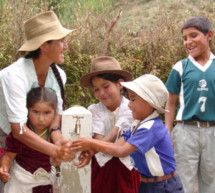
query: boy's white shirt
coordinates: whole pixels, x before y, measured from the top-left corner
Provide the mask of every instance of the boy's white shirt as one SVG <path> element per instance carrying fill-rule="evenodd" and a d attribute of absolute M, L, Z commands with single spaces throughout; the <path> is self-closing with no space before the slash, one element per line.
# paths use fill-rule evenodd
<path fill-rule="evenodd" d="M 210 56 L 208 61 L 203 66 L 199 63 L 189 54 L 188 57 L 191 61 L 197 68 L 203 72 L 204 72 L 208 69 L 215 58 L 214 54 L 211 52 L 210 51 Z"/>
<path fill-rule="evenodd" d="M 138 124 L 145 122 L 151 119 L 153 119 L 159 116 L 159 112 L 158 114 L 157 110 L 154 110 L 152 114 L 151 114 L 143 120 L 142 121 L 138 120 L 135 120 L 131 127 L 131 130 L 135 125 L 135 127 L 139 125 Z M 138 128 L 137 129 L 138 131 Z"/>
<path fill-rule="evenodd" d="M 48 172 L 42 168 L 37 169 L 34 173 L 35 174 L 32 174 L 23 168 L 15 161 L 14 161 L 13 165 L 11 168 L 10 177 L 9 181 L 5 184 L 4 189 L 4 193 L 16 193 L 20 192 L 28 193 L 32 193 L 32 188 L 37 186 L 53 184 L 56 183 L 56 171 L 54 167 L 52 165 L 51 172 Z"/>

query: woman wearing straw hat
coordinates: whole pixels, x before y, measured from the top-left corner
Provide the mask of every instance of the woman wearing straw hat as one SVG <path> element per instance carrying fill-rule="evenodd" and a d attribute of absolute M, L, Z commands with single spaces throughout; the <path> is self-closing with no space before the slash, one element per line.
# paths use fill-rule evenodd
<path fill-rule="evenodd" d="M 62 158 L 64 154 L 61 147 L 47 142 L 41 138 L 26 126 L 27 117 L 26 98 L 27 94 L 32 88 L 39 87 L 46 87 L 54 89 L 58 97 L 58 108 L 57 115 L 50 128 L 51 139 L 56 143 L 62 136 L 59 128 L 64 104 L 64 85 L 66 81 L 66 76 L 63 70 L 58 67 L 55 63 L 62 64 L 64 61 L 64 52 L 69 48 L 64 38 L 73 30 L 66 29 L 62 26 L 54 12 L 48 11 L 37 15 L 25 22 L 24 29 L 26 40 L 19 50 L 21 52 L 25 52 L 25 57 L 20 59 L 1 71 L 0 76 L 0 135 L 1 148 L 3 148 L 6 135 L 11 131 L 14 137 L 26 145 L 36 150 L 55 158 Z M 63 158 L 67 160 L 71 158 L 67 157 Z"/>

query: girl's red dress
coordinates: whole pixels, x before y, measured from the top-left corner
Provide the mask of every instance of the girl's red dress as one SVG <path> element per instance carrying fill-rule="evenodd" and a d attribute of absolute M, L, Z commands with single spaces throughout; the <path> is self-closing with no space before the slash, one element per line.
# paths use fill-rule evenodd
<path fill-rule="evenodd" d="M 28 147 L 14 138 L 11 132 L 7 137 L 6 139 L 6 143 L 7 147 L 6 146 L 6 151 L 10 152 L 17 153 L 16 160 L 17 163 L 26 170 L 33 174 L 37 169 L 41 167 L 42 168 L 49 172 L 51 171 L 50 157 L 49 156 L 34 150 Z M 32 193 L 53 193 L 53 186 L 51 185 L 43 185 L 45 186 L 40 186 L 34 187 Z"/>
<path fill-rule="evenodd" d="M 110 160 L 102 167 L 100 167 L 95 158 L 94 156 L 92 159 L 92 171 L 91 186 L 92 193 L 138 193 L 138 190 L 140 182 L 140 174 L 135 169 L 129 170 L 119 159 L 119 158 L 114 157 Z"/>

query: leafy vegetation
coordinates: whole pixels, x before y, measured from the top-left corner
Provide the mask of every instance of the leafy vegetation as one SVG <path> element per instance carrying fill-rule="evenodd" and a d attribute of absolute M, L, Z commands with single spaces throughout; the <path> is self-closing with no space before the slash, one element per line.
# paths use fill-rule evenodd
<path fill-rule="evenodd" d="M 24 39 L 23 32 L 23 22 L 34 15 L 43 11 L 54 10 L 59 17 L 63 25 L 68 28 L 77 29 L 67 39 L 69 47 L 66 57 L 64 65 L 61 66 L 66 72 L 68 78 L 66 87 L 67 107 L 78 104 L 86 107 L 95 101 L 91 91 L 80 86 L 79 81 L 80 77 L 88 72 L 92 58 L 99 56 L 101 54 L 107 27 L 117 14 L 120 8 L 122 8 L 122 15 L 112 30 L 110 35 L 108 47 L 106 55 L 113 56 L 119 60 L 123 68 L 132 72 L 135 78 L 145 73 L 152 73 L 158 76 L 165 82 L 173 65 L 179 60 L 188 56 L 183 47 L 183 42 L 181 34 L 181 27 L 184 21 L 190 17 L 196 15 L 202 15 L 208 17 L 214 27 L 215 25 L 214 17 L 215 7 L 215 2 L 211 0 L 146 0 L 58 0 L 0 0 L 0 69 L 4 68 L 21 56 L 17 51 L 22 44 Z M 212 41 L 212 52 L 215 48 Z"/>

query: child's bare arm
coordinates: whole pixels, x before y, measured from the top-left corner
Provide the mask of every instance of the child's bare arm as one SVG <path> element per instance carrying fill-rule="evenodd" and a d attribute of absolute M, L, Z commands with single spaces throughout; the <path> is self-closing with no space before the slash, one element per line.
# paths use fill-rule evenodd
<path fill-rule="evenodd" d="M 8 172 L 11 166 L 13 161 L 15 158 L 17 154 L 16 153 L 6 152 L 5 153 L 2 157 L 0 163 L 1 164 L 0 171 L 0 178 L 1 178 L 3 182 L 7 182 L 9 180 L 10 176 Z"/>
<path fill-rule="evenodd" d="M 165 114 L 165 124 L 167 127 L 169 131 L 170 134 L 171 132 L 173 127 L 173 123 L 175 118 L 175 112 L 177 103 L 178 95 L 171 93 L 169 93 L 169 97 L 167 102 L 166 105 L 166 109 L 170 111 L 170 112 Z"/>
<path fill-rule="evenodd" d="M 106 136 L 105 136 L 98 134 L 94 134 L 94 138 L 100 140 L 102 140 L 108 142 L 114 142 L 116 139 L 119 129 L 120 128 L 115 126 L 110 133 Z"/>
<path fill-rule="evenodd" d="M 78 139 L 77 139 L 72 142 L 72 150 L 77 151 L 83 151 L 92 149 L 98 152 L 102 152 L 109 155 L 117 157 L 124 157 L 129 155 L 134 151 L 138 148 L 137 147 L 129 143 L 125 142 L 123 137 L 122 137 L 115 143 L 106 142 L 99 140 L 94 139 L 90 138 L 82 137 Z"/>

